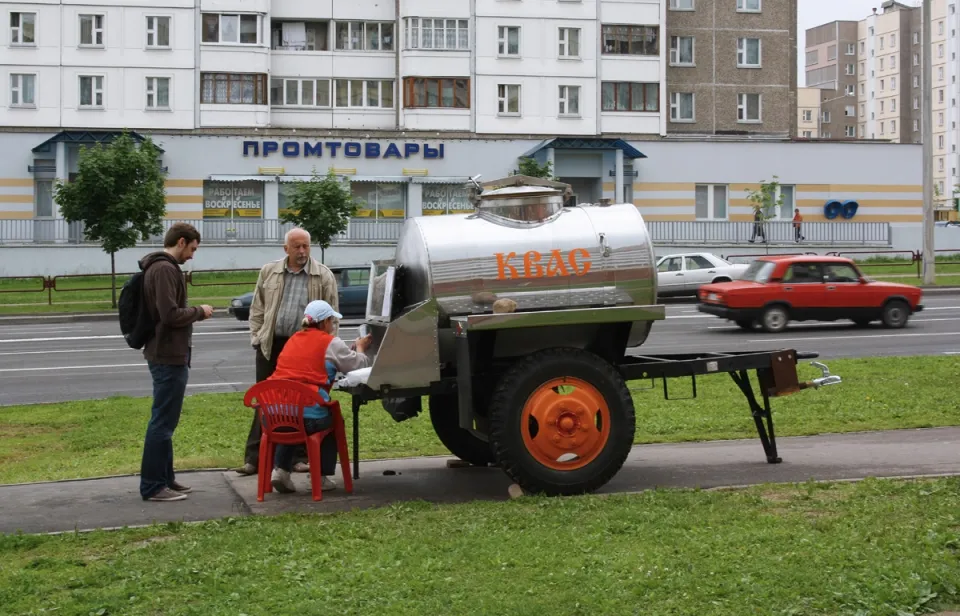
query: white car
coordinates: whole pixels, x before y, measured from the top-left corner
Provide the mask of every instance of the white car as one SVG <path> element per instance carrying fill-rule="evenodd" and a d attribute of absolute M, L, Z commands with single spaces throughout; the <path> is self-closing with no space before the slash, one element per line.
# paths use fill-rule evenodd
<path fill-rule="evenodd" d="M 737 280 L 741 278 L 748 265 L 731 263 L 711 253 L 686 253 L 662 256 L 657 262 L 658 280 L 658 296 L 695 294 L 699 287 L 704 284 Z"/>

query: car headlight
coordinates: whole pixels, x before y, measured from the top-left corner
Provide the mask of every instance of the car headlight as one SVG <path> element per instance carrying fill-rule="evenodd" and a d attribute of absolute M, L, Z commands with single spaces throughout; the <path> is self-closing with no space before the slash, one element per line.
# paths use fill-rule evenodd
<path fill-rule="evenodd" d="M 242 305 L 242 301 L 238 299 L 234 299 L 231 303 L 231 306 L 236 307 L 241 307 Z"/>

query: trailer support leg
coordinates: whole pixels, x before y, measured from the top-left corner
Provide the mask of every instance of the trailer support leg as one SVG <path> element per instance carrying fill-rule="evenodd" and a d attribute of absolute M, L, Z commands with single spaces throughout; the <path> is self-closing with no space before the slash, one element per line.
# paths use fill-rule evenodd
<path fill-rule="evenodd" d="M 741 370 L 737 372 L 729 372 L 730 376 L 738 386 L 746 398 L 756 425 L 757 429 L 768 463 L 774 464 L 782 462 L 782 458 L 778 456 L 769 398 L 764 392 L 763 399 L 764 405 L 761 407 L 756 398 L 747 370 Z"/>
<path fill-rule="evenodd" d="M 359 417 L 361 405 L 361 399 L 356 395 L 351 396 L 352 402 L 352 409 L 353 423 L 352 427 L 353 433 L 353 480 L 359 479 Z"/>

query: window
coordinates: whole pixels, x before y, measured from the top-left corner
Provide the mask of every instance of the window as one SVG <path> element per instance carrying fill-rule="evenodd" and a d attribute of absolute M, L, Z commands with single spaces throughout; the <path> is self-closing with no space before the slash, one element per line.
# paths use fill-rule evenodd
<path fill-rule="evenodd" d="M 760 39 L 754 38 L 739 38 L 737 49 L 737 63 L 739 67 L 759 67 L 761 63 L 761 44 Z"/>
<path fill-rule="evenodd" d="M 803 131 L 803 135 L 802 133 L 803 138 L 812 138 L 812 131 Z"/>
<path fill-rule="evenodd" d="M 336 22 L 336 50 L 389 51 L 394 51 L 394 22 L 365 22 L 358 21 L 354 22 Z"/>
<path fill-rule="evenodd" d="M 502 115 L 520 115 L 520 104 L 521 86 L 517 84 L 498 84 L 498 113 Z"/>
<path fill-rule="evenodd" d="M 761 0 L 737 0 L 737 11 L 761 12 Z"/>
<path fill-rule="evenodd" d="M 558 55 L 562 58 L 578 58 L 580 55 L 579 51 L 581 30 L 578 28 L 559 28 L 558 33 Z"/>
<path fill-rule="evenodd" d="M 408 77 L 404 79 L 404 106 L 408 108 L 443 108 L 470 109 L 470 80 L 466 78 L 430 78 Z"/>
<path fill-rule="evenodd" d="M 673 65 L 685 65 L 692 66 L 695 62 L 695 48 L 694 37 L 690 36 L 671 36 L 670 43 L 670 63 Z"/>
<path fill-rule="evenodd" d="M 913 35 L 913 44 L 919 44 L 920 38 L 920 33 L 918 32 L 914 32 Z"/>
<path fill-rule="evenodd" d="M 883 79 L 881 79 L 880 82 L 880 86 L 879 88 L 881 92 L 885 90 L 886 81 Z"/>
<path fill-rule="evenodd" d="M 891 48 L 895 48 L 897 39 L 895 33 L 890 34 L 890 46 Z"/>
<path fill-rule="evenodd" d="M 919 97 L 914 97 L 913 102 L 913 109 L 917 111 L 920 107 L 920 101 Z"/>
<path fill-rule="evenodd" d="M 914 52 L 913 57 L 913 65 L 915 66 L 919 66 L 920 64 L 920 55 Z"/>
<path fill-rule="evenodd" d="M 856 49 L 855 44 L 849 42 L 846 46 L 846 50 L 845 55 L 847 55 L 852 56 L 856 54 Z"/>
<path fill-rule="evenodd" d="M 914 76 L 913 79 L 913 87 L 917 89 L 920 85 L 920 77 L 918 76 Z"/>
<path fill-rule="evenodd" d="M 944 116 L 944 112 L 939 112 L 938 115 L 938 120 L 937 124 L 942 127 L 944 125 L 944 121 L 945 117 Z"/>
<path fill-rule="evenodd" d="M 670 0 L 669 7 L 672 10 L 694 10 L 694 0 Z"/>
<path fill-rule="evenodd" d="M 837 47 L 835 44 L 828 47 L 828 61 L 832 61 L 837 59 Z"/>
<path fill-rule="evenodd" d="M 693 93 L 673 92 L 670 99 L 670 120 L 674 122 L 691 122 L 695 121 L 695 98 Z"/>
<path fill-rule="evenodd" d="M 855 75 L 855 65 L 851 63 L 845 65 L 845 74 L 849 76 Z"/>
<path fill-rule="evenodd" d="M 54 214 L 53 184 L 53 180 L 37 180 L 35 183 L 35 216 L 39 218 L 52 218 Z M 36 161 L 40 163 L 46 161 Z M 55 163 L 56 161 L 49 161 Z"/>
<path fill-rule="evenodd" d="M 287 51 L 330 51 L 330 23 L 326 21 L 285 21 L 271 20 L 271 49 Z"/>
<path fill-rule="evenodd" d="M 897 100 L 898 99 L 895 98 L 891 99 L 891 109 L 890 107 L 891 112 L 896 112 L 897 108 Z"/>
<path fill-rule="evenodd" d="M 640 55 L 655 56 L 659 55 L 659 26 L 602 25 L 602 35 L 603 55 Z"/>
<path fill-rule="evenodd" d="M 883 50 L 885 48 L 885 44 L 884 43 L 885 39 L 882 37 L 880 37 L 879 42 L 879 49 Z"/>
<path fill-rule="evenodd" d="M 839 264 L 827 263 L 822 265 L 824 272 L 825 281 L 829 283 L 859 283 L 861 276 L 853 266 L 845 264 Z"/>
<path fill-rule="evenodd" d="M 10 43 L 13 45 L 36 45 L 36 13 L 20 12 L 10 12 L 10 21 L 11 34 Z"/>
<path fill-rule="evenodd" d="M 339 108 L 375 108 L 390 109 L 394 107 L 394 80 L 380 80 L 338 79 L 335 83 L 335 106 Z"/>
<path fill-rule="evenodd" d="M 938 140 L 938 149 L 944 150 L 944 135 L 939 135 Z"/>
<path fill-rule="evenodd" d="M 818 63 L 818 50 L 813 50 L 806 52 L 806 66 L 814 65 Z"/>
<path fill-rule="evenodd" d="M 940 66 L 942 67 L 938 67 L 938 81 L 944 81 L 944 67 Z"/>
<path fill-rule="evenodd" d="M 727 219 L 727 185 L 717 185 L 697 184 L 695 191 L 695 210 L 697 219 Z"/>
<path fill-rule="evenodd" d="M 802 115 L 804 123 L 805 122 L 812 122 L 813 120 L 812 114 L 812 110 L 803 110 Z"/>
<path fill-rule="evenodd" d="M 884 60 L 882 57 L 879 61 L 879 70 L 882 71 L 884 70 Z"/>
<path fill-rule="evenodd" d="M 821 119 L 823 123 L 827 124 L 831 122 L 831 115 L 830 111 L 823 111 L 821 114 Z"/>
<path fill-rule="evenodd" d="M 558 103 L 559 111 L 559 115 L 564 116 L 579 116 L 579 100 L 580 86 L 566 86 L 562 85 L 558 87 L 559 93 Z"/>
<path fill-rule="evenodd" d="M 201 104 L 236 104 L 267 105 L 267 99 L 266 74 L 237 73 L 201 73 Z"/>
<path fill-rule="evenodd" d="M 791 284 L 823 284 L 823 275 L 820 264 L 812 263 L 794 263 L 785 273 L 782 280 Z"/>
<path fill-rule="evenodd" d="M 845 87 L 845 92 L 847 96 L 855 96 L 856 90 L 855 86 L 852 84 L 847 84 Z"/>
<path fill-rule="evenodd" d="M 920 129 L 920 125 L 919 120 L 916 120 L 916 118 L 913 122 L 913 130 L 915 131 L 919 131 Z"/>
<path fill-rule="evenodd" d="M 80 76 L 79 81 L 80 95 L 79 106 L 82 108 L 102 108 L 104 104 L 104 96 L 103 94 L 104 76 Z"/>
<path fill-rule="evenodd" d="M 853 126 L 846 126 L 845 129 L 845 136 L 851 138 L 856 137 L 856 128 Z"/>
<path fill-rule="evenodd" d="M 99 15 L 79 14 L 80 34 L 80 46 L 103 46 L 103 35 L 104 15 Z"/>
<path fill-rule="evenodd" d="M 761 94 L 738 94 L 738 122 L 761 122 Z"/>
<path fill-rule="evenodd" d="M 146 19 L 146 46 L 149 48 L 170 48 L 170 16 L 148 16 Z"/>
<path fill-rule="evenodd" d="M 890 58 L 890 68 L 892 69 L 896 69 L 897 65 L 897 59 L 896 55 L 891 55 Z"/>
<path fill-rule="evenodd" d="M 405 207 L 407 189 L 405 184 L 397 183 L 383 183 L 353 182 L 350 187 L 354 197 L 361 202 L 356 215 L 374 219 L 387 218 L 404 219 L 406 214 Z"/>
<path fill-rule="evenodd" d="M 855 106 L 851 105 L 847 105 L 849 106 L 845 106 L 845 108 L 844 113 L 845 117 L 854 117 L 855 115 Z"/>
<path fill-rule="evenodd" d="M 498 54 L 501 56 L 520 56 L 520 28 L 516 26 L 498 26 Z"/>
<path fill-rule="evenodd" d="M 146 77 L 146 109 L 170 109 L 170 77 Z"/>
<path fill-rule="evenodd" d="M 407 49 L 462 50 L 470 50 L 468 20 L 462 19 L 434 19 L 406 18 L 405 23 L 405 37 Z"/>
<path fill-rule="evenodd" d="M 942 20 L 938 22 L 938 35 L 943 35 L 944 33 L 944 20 L 943 22 Z"/>
<path fill-rule="evenodd" d="M 10 105 L 16 107 L 31 107 L 35 106 L 35 98 L 36 74 L 10 74 Z"/>
<path fill-rule="evenodd" d="M 865 42 L 860 42 L 860 54 L 863 55 L 865 54 Z"/>
<path fill-rule="evenodd" d="M 942 102 L 943 104 L 945 99 L 944 96 L 944 91 L 945 90 L 942 89 L 938 90 L 938 103 L 942 104 Z"/>
<path fill-rule="evenodd" d="M 944 160 L 941 156 L 938 160 L 938 171 L 940 172 L 944 172 L 945 170 L 945 164 Z"/>
<path fill-rule="evenodd" d="M 213 44 L 233 44 L 254 45 L 259 44 L 260 15 L 247 14 L 227 14 L 205 13 L 202 16 L 202 42 Z"/>
<path fill-rule="evenodd" d="M 601 89 L 602 111 L 655 112 L 659 111 L 659 83 L 623 82 L 602 82 Z"/>
<path fill-rule="evenodd" d="M 271 106 L 280 107 L 320 107 L 329 108 L 331 104 L 331 97 L 330 90 L 332 82 L 328 79 L 295 79 L 271 78 L 270 101 Z"/>
<path fill-rule="evenodd" d="M 890 82 L 890 90 L 895 91 L 897 87 L 897 81 L 896 77 L 891 77 Z"/>
<path fill-rule="evenodd" d="M 939 43 L 938 48 L 938 58 L 943 58 L 944 56 L 944 45 Z"/>
<path fill-rule="evenodd" d="M 861 103 L 860 106 L 860 114 L 859 112 L 860 117 L 865 117 L 865 104 Z"/>
<path fill-rule="evenodd" d="M 897 127 L 897 125 L 896 120 L 892 120 L 890 123 L 892 133 L 896 133 Z"/>

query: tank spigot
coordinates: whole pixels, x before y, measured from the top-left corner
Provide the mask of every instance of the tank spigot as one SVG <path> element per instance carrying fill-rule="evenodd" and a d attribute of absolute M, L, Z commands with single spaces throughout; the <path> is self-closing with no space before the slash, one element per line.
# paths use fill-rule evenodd
<path fill-rule="evenodd" d="M 831 375 L 829 368 L 823 363 L 814 361 L 809 364 L 821 370 L 822 376 L 809 382 L 809 386 L 816 389 L 823 386 L 839 384 L 843 381 L 839 375 Z"/>

